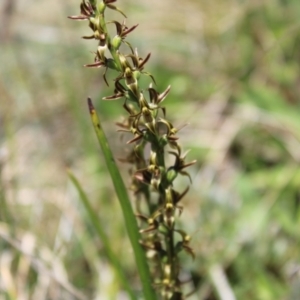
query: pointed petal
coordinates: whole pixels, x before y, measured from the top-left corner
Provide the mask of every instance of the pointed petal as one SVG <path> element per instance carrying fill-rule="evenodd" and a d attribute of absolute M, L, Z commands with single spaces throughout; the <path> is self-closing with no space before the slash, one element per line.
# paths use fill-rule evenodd
<path fill-rule="evenodd" d="M 150 101 L 155 104 L 159 103 L 158 102 L 158 94 L 156 90 L 153 88 L 151 87 L 148 89 Z"/>
<path fill-rule="evenodd" d="M 185 171 L 180 171 L 179 173 L 184 176 L 187 176 L 189 178 L 190 182 L 191 184 L 192 182 L 192 181 L 191 177 L 189 173 Z"/>
<path fill-rule="evenodd" d="M 117 100 L 125 96 L 122 94 L 114 94 L 114 95 L 103 97 L 102 100 Z"/>
<path fill-rule="evenodd" d="M 124 94 L 126 91 L 125 87 L 118 81 L 116 81 L 115 84 L 115 89 L 119 92 Z"/>
<path fill-rule="evenodd" d="M 128 129 L 128 125 L 120 122 L 116 122 L 115 124 L 120 127 L 124 129 L 126 129 L 128 130 L 123 130 L 121 131 L 132 132 L 129 130 Z"/>
<path fill-rule="evenodd" d="M 105 71 L 103 75 L 103 78 L 107 86 L 109 86 L 109 84 L 106 77 L 106 73 L 108 68 L 106 67 Z"/>
<path fill-rule="evenodd" d="M 179 159 L 179 157 L 178 153 L 177 153 L 173 151 L 169 151 L 168 153 L 173 155 L 177 158 L 175 159 Z"/>
<path fill-rule="evenodd" d="M 142 69 L 145 64 L 146 64 L 149 59 L 151 55 L 151 53 L 149 53 L 146 57 L 145 59 L 140 62 L 139 63 L 139 68 Z"/>
<path fill-rule="evenodd" d="M 159 94 L 158 99 L 158 103 L 162 102 L 167 96 L 169 93 L 171 88 L 170 84 L 165 91 L 163 93 Z"/>
<path fill-rule="evenodd" d="M 96 37 L 93 35 L 89 36 L 84 36 L 81 38 L 86 39 L 93 39 Z"/>
<path fill-rule="evenodd" d="M 134 52 L 132 47 L 130 43 L 126 41 L 123 42 L 130 48 L 130 49 L 133 55 Z"/>
<path fill-rule="evenodd" d="M 147 227 L 149 228 L 139 230 L 139 231 L 142 235 L 142 233 L 150 232 L 158 228 L 155 227 L 157 226 L 152 225 L 152 226 Z"/>
<path fill-rule="evenodd" d="M 155 85 L 156 85 L 156 82 L 152 74 L 148 72 L 141 72 L 144 74 L 150 77 Z"/>
<path fill-rule="evenodd" d="M 198 160 L 194 160 L 190 162 L 182 165 L 181 168 L 182 169 L 186 168 L 196 163 L 197 161 Z"/>
<path fill-rule="evenodd" d="M 123 31 L 122 33 L 122 37 L 124 37 L 135 29 L 138 25 L 137 23 L 136 25 L 135 25 L 128 29 Z"/>
<path fill-rule="evenodd" d="M 84 15 L 81 15 L 77 16 L 68 16 L 69 19 L 76 20 L 88 20 L 89 18 L 89 17 Z"/>
<path fill-rule="evenodd" d="M 132 54 L 130 54 L 126 56 L 129 57 L 132 59 L 133 65 L 136 69 L 139 68 L 139 64 L 138 60 L 136 56 Z"/>
<path fill-rule="evenodd" d="M 85 67 L 93 67 L 97 68 L 101 67 L 105 65 L 104 62 L 100 61 L 92 64 L 87 64 L 83 66 Z"/>
<path fill-rule="evenodd" d="M 135 214 L 136 217 L 141 219 L 143 221 L 147 222 L 148 218 L 145 216 L 141 214 Z"/>
<path fill-rule="evenodd" d="M 187 246 L 183 246 L 183 248 L 186 252 L 192 256 L 193 260 L 195 260 L 195 255 L 194 251 L 191 247 Z"/>
<path fill-rule="evenodd" d="M 174 198 L 173 196 L 174 200 L 175 205 L 176 204 L 186 195 L 189 190 L 189 186 L 187 186 L 187 187 L 180 195 L 178 192 L 174 191 L 175 193 Z"/>
<path fill-rule="evenodd" d="M 126 144 L 130 144 L 135 142 L 141 139 L 142 137 L 143 136 L 139 135 L 138 136 L 127 142 Z"/>
<path fill-rule="evenodd" d="M 152 176 L 152 174 L 146 169 L 142 169 L 137 171 L 136 171 L 134 175 L 134 178 L 141 182 L 145 183 L 146 184 L 150 184 Z"/>
<path fill-rule="evenodd" d="M 120 9 L 113 5 L 109 4 L 107 4 L 107 8 L 108 7 L 113 10 L 115 10 L 122 14 L 126 19 L 127 17 Z M 112 2 L 108 2 L 111 3 L 116 1 L 110 1 Z"/>
<path fill-rule="evenodd" d="M 117 21 L 111 21 L 107 23 L 114 23 L 116 27 L 117 35 L 121 36 L 123 27 L 123 25 Z"/>

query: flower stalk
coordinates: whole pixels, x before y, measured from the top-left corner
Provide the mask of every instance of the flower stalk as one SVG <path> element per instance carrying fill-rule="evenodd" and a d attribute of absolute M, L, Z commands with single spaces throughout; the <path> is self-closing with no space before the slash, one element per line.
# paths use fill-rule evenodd
<path fill-rule="evenodd" d="M 194 258 L 194 253 L 190 245 L 190 237 L 182 230 L 175 226 L 176 218 L 181 215 L 184 208 L 178 204 L 188 191 L 188 187 L 181 193 L 175 190 L 173 186 L 174 181 L 178 175 L 190 177 L 186 169 L 197 161 L 185 162 L 187 153 L 183 154 L 176 135 L 178 131 L 166 117 L 166 109 L 162 104 L 170 92 L 170 86 L 163 92 L 158 92 L 154 85 L 156 84 L 153 76 L 144 70 L 145 65 L 150 60 L 150 53 L 143 59 L 125 38 L 136 29 L 137 25 L 128 28 L 124 22 L 112 21 L 106 21 L 106 10 L 110 9 L 118 11 L 125 17 L 124 13 L 113 4 L 117 0 L 88 1 L 82 0 L 80 7 L 80 15 L 68 17 L 75 20 L 88 20 L 93 35 L 82 38 L 98 40 L 98 44 L 93 63 L 84 65 L 91 68 L 105 68 L 103 78 L 107 85 L 106 73 L 109 69 L 118 72 L 114 82 L 114 93 L 102 99 L 107 100 L 124 99 L 123 107 L 127 113 L 126 119 L 122 122 L 117 123 L 120 132 L 126 132 L 132 136 L 127 143 L 133 145 L 130 153 L 119 161 L 130 164 L 131 184 L 130 188 L 133 192 L 136 202 L 136 216 L 140 223 L 140 232 L 142 236 L 140 243 L 146 252 L 153 277 L 153 284 L 164 300 L 174 299 L 183 299 L 182 284 L 180 280 L 180 272 L 182 268 L 179 258 L 179 253 L 185 251 Z M 140 85 L 141 76 L 149 76 L 150 85 L 145 88 Z M 165 158 L 167 154 L 174 156 L 174 163 L 166 167 Z M 106 26 L 115 26 L 116 35 L 111 38 Z M 127 46 L 127 53 L 122 53 L 119 48 L 123 44 Z"/>

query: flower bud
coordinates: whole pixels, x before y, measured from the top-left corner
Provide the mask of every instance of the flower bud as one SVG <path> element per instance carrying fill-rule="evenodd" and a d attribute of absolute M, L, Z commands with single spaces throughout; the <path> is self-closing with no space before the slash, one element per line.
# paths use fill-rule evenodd
<path fill-rule="evenodd" d="M 106 6 L 106 4 L 102 1 L 101 1 L 98 6 L 98 10 L 100 14 L 103 14 L 105 10 Z"/>
<path fill-rule="evenodd" d="M 166 173 L 166 179 L 168 183 L 168 184 L 172 184 L 172 183 L 175 179 L 177 177 L 178 173 L 175 169 L 171 167 L 171 168 L 168 169 Z"/>
<path fill-rule="evenodd" d="M 118 50 L 121 44 L 122 40 L 122 38 L 118 35 L 117 35 L 112 39 L 111 44 L 111 46 L 116 50 Z"/>

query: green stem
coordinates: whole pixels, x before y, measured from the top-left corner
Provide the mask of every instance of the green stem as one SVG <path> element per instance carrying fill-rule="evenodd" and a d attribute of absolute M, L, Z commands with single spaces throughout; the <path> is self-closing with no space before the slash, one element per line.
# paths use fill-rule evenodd
<path fill-rule="evenodd" d="M 166 249 L 167 247 L 168 259 L 168 263 L 170 264 L 171 268 L 171 279 L 176 279 L 176 274 L 175 270 L 176 266 L 175 264 L 174 247 L 174 234 L 173 230 L 168 228 L 166 243 L 167 241 Z"/>
<path fill-rule="evenodd" d="M 122 72 L 122 66 L 118 55 L 115 49 L 111 46 L 110 37 L 108 36 L 107 40 L 108 48 L 113 58 L 117 65 L 120 72 Z"/>

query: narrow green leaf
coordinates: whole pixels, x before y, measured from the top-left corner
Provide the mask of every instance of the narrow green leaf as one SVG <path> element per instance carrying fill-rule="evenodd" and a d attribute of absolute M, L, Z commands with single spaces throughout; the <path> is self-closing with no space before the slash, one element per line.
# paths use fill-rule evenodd
<path fill-rule="evenodd" d="M 94 128 L 100 145 L 111 177 L 121 206 L 125 221 L 126 228 L 132 245 L 135 257 L 137 267 L 143 287 L 144 299 L 149 300 L 157 299 L 151 283 L 151 277 L 149 269 L 144 251 L 139 243 L 140 236 L 136 218 L 133 212 L 126 188 L 119 171 L 110 149 L 105 135 L 100 123 L 100 121 L 95 109 L 90 98 L 88 98 L 88 104 L 91 117 Z"/>
<path fill-rule="evenodd" d="M 81 201 L 85 208 L 87 212 L 89 219 L 102 242 L 105 250 L 110 261 L 113 266 L 117 276 L 118 276 L 120 282 L 127 291 L 129 295 L 131 300 L 136 300 L 136 296 L 134 294 L 125 274 L 124 275 L 123 269 L 119 262 L 119 258 L 113 252 L 108 238 L 104 231 L 100 222 L 99 218 L 92 207 L 89 200 L 86 195 L 81 186 L 79 182 L 72 172 L 68 169 L 68 174 L 70 179 L 76 188 L 79 194 Z"/>

